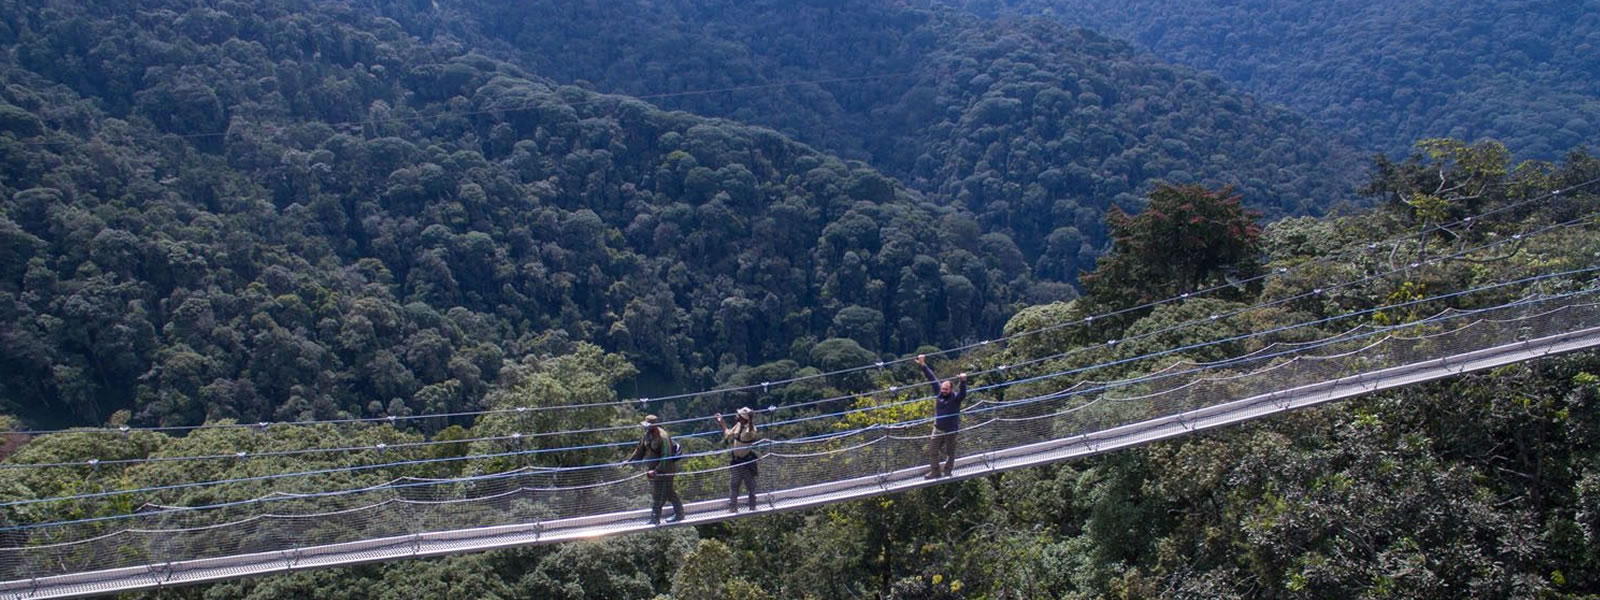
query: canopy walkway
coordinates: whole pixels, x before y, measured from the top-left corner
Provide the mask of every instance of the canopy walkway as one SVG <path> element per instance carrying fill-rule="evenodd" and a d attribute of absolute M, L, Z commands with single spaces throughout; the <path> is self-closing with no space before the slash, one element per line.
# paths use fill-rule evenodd
<path fill-rule="evenodd" d="M 956 469 L 949 479 L 925 480 L 926 421 L 867 427 L 830 435 L 771 443 L 762 448 L 760 511 L 729 514 L 726 466 L 684 471 L 675 477 L 686 502 L 686 526 L 853 500 L 1083 457 L 1226 426 L 1296 409 L 1600 345 L 1600 292 L 1588 290 L 1525 298 L 1478 310 L 1451 310 L 1410 323 L 1381 327 L 1365 325 L 1318 340 L 1270 343 L 1253 352 L 1210 363 L 1176 361 L 1152 373 L 1114 381 L 1082 381 L 1015 400 L 978 402 L 965 409 Z M 122 517 L 11 527 L 0 534 L 0 599 L 66 598 L 207 582 L 257 575 L 613 536 L 650 529 L 647 484 L 639 470 L 616 464 L 589 467 L 537 468 L 454 479 L 406 479 L 375 487 L 318 494 L 282 494 L 212 507 L 149 507 Z"/>

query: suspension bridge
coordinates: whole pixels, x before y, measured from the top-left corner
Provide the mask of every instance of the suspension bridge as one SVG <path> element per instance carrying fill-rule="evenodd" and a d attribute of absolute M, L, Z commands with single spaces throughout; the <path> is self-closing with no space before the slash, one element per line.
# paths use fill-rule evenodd
<path fill-rule="evenodd" d="M 1600 291 L 1583 290 L 1526 297 L 1479 310 L 1450 310 L 1406 324 L 1384 327 L 1365 325 L 1311 341 L 1270 343 L 1250 353 L 1211 363 L 1176 361 L 1150 374 L 1111 381 L 1081 381 L 1066 388 L 1008 401 L 979 401 L 966 410 L 955 473 L 947 479 L 925 481 L 925 420 L 877 426 L 807 439 L 774 442 L 762 447 L 760 511 L 728 513 L 726 466 L 677 474 L 677 485 L 687 502 L 685 526 L 841 502 L 1094 455 L 1226 426 L 1327 402 L 1600 346 Z M 0 598 L 64 598 L 164 587 L 302 570 L 595 538 L 647 530 L 646 482 L 623 464 L 556 469 L 532 468 L 459 479 L 397 480 L 387 485 L 320 495 L 279 495 L 218 507 L 151 507 L 121 519 L 72 522 L 9 531 L 7 548 L 0 548 Z"/>

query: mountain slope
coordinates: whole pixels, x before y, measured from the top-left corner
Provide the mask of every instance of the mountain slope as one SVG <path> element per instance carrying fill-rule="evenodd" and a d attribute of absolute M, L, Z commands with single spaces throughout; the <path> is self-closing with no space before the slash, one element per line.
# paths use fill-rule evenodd
<path fill-rule="evenodd" d="M 1151 0 L 956 0 L 951 3 L 984 15 L 1042 15 L 1136 41 L 1162 57 L 1213 73 L 1266 99 L 1285 104 L 1330 129 L 1352 133 L 1366 148 L 1404 155 L 1415 140 L 1428 137 L 1493 138 L 1505 142 L 1517 155 L 1552 160 L 1572 146 L 1600 141 L 1600 2 L 1594 0 L 1422 1 L 1343 0 L 1310 3 L 1287 0 L 1166 2 Z"/>
<path fill-rule="evenodd" d="M 996 331 L 1020 296 L 1035 286 L 1006 235 L 976 235 L 976 225 L 858 163 L 846 163 L 763 129 L 658 110 L 642 102 L 562 87 L 465 49 L 447 34 L 418 38 L 387 17 L 319 2 L 266 6 L 174 0 L 139 6 L 61 0 L 45 4 L 9 3 L 5 11 L 12 52 L 0 67 L 5 132 L 0 132 L 0 230 L 6 255 L 0 295 L 0 350 L 0 401 L 7 410 L 50 425 L 103 421 L 112 410 L 132 409 L 135 423 L 187 424 L 210 418 L 277 420 L 450 411 L 478 406 L 506 359 L 558 351 L 570 340 L 593 340 L 636 358 L 644 385 L 709 385 L 745 366 L 794 356 L 809 365 L 816 336 L 848 337 L 856 360 Z M 1045 300 L 1071 292 L 1042 288 Z"/>
<path fill-rule="evenodd" d="M 401 21 L 434 23 L 471 36 L 478 47 L 562 81 L 583 82 L 599 89 L 639 95 L 737 87 L 730 91 L 661 98 L 663 105 L 763 124 L 842 155 L 860 157 L 911 186 L 971 211 L 980 222 L 1014 238 L 1038 275 L 1069 281 L 1106 245 L 1101 216 L 1111 204 L 1134 206 L 1155 179 L 1236 185 L 1248 204 L 1272 216 L 1318 212 L 1350 199 L 1361 164 L 1341 142 L 1288 113 L 1236 93 L 1213 77 L 1166 65 L 1124 44 L 1041 20 L 996 26 L 946 9 L 922 9 L 885 1 L 848 3 L 754 1 L 569 3 L 538 0 L 513 4 L 465 0 L 434 11 L 396 13 Z"/>

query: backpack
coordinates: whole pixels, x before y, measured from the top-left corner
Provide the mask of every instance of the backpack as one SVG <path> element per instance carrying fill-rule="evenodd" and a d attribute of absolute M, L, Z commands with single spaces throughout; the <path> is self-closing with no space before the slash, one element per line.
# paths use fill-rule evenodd
<path fill-rule="evenodd" d="M 667 454 L 662 459 L 669 462 L 676 463 L 681 460 L 682 456 L 681 455 L 682 451 L 681 446 L 676 439 L 672 439 L 669 447 L 664 448 Z"/>
<path fill-rule="evenodd" d="M 673 462 L 678 462 L 682 458 L 681 454 L 682 452 L 681 445 L 675 440 L 673 440 L 670 448 L 671 456 L 667 459 Z"/>

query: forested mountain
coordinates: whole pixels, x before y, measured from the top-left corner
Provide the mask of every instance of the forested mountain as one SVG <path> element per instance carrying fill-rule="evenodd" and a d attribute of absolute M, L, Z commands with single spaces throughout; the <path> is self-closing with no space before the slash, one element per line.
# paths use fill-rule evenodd
<path fill-rule="evenodd" d="M 1321 212 L 1356 197 L 1350 193 L 1361 167 L 1357 155 L 1335 137 L 1307 125 L 1300 117 L 1235 92 L 1215 77 L 1169 66 L 1116 41 L 1042 20 L 997 26 L 942 8 L 915 8 L 896 2 L 757 1 L 576 3 L 542 0 L 513 3 L 468 0 L 444 5 L 436 12 L 399 17 L 482 34 L 478 47 L 494 49 L 543 75 L 637 96 L 736 87 L 737 91 L 655 98 L 665 106 L 766 125 L 832 152 L 862 159 L 911 187 L 956 202 L 988 229 L 1010 235 L 1039 275 L 1065 281 L 1088 266 L 1105 241 L 1101 217 L 1112 204 L 1135 206 L 1154 180 L 1237 186 L 1248 204 L 1270 216 Z M 795 81 L 826 83 L 770 87 Z"/>
<path fill-rule="evenodd" d="M 1212 285 L 1218 292 L 948 359 L 939 372 L 1016 365 L 1014 379 L 1515 278 L 1593 265 L 1600 247 L 1593 223 L 1524 238 L 1513 234 L 1595 213 L 1600 162 L 1578 150 L 1556 163 L 1517 164 L 1502 145 L 1433 140 L 1370 169 L 1341 140 L 1354 133 L 1408 149 L 1416 133 L 1501 134 L 1523 154 L 1554 155 L 1592 136 L 1592 90 L 1572 88 L 1595 11 L 1525 10 L 1496 23 L 1477 2 L 1459 9 L 1477 46 L 1450 38 L 1433 1 L 1412 6 L 1237 4 L 1264 37 L 1219 76 L 1166 64 L 1128 44 L 1046 19 L 985 21 L 950 8 L 893 0 L 244 2 L 232 0 L 0 0 L 0 461 L 0 528 L 62 519 L 127 514 L 145 502 L 179 506 L 379 484 L 397 477 L 438 478 L 617 460 L 609 448 L 497 458 L 511 433 L 626 427 L 549 436 L 549 444 L 629 441 L 640 416 L 628 397 L 785 379 L 1052 325 Z M 884 498 L 602 541 L 295 574 L 142 594 L 152 598 L 820 599 L 1594 597 L 1600 586 L 1600 362 L 1591 352 L 1401 391 L 1056 467 L 979 478 Z M 852 396 L 921 380 L 898 366 L 644 407 L 672 416 L 837 396 L 863 410 L 889 396 Z M 1107 5 L 1098 14 L 1148 17 L 1135 40 L 1212 39 L 1226 51 L 1225 2 Z M 1492 239 L 1518 243 L 1308 298 L 1301 294 L 1394 265 L 1367 244 L 1389 237 L 1432 257 Z M 1250 88 L 1280 73 L 1282 89 L 1351 99 L 1308 120 L 1228 88 L 1241 71 Z M 575 404 L 588 408 L 519 417 L 288 426 L 285 421 Z M 1331 47 L 1295 43 L 1340 17 L 1389 25 L 1348 33 L 1315 76 L 1273 70 Z M 930 414 L 928 404 L 763 431 L 782 439 Z M 189 431 L 24 433 L 86 424 L 181 425 L 231 421 L 278 425 Z M 1560 190 L 1563 194 L 1435 235 L 1423 228 Z M 1294 300 L 1120 345 L 1107 342 L 1286 297 Z M 1528 80 L 1548 87 L 1536 119 L 1519 103 Z M 1241 342 L 1170 358 L 1202 360 L 1259 349 Z M 234 484 L 130 493 L 128 488 L 230 478 Z M 1366 215 L 1321 215 L 1347 199 L 1377 205 Z M 67 503 L 9 504 L 88 491 L 111 495 Z M 347 470 L 350 466 L 444 457 L 463 460 Z M 1570 279 L 1516 292 L 1571 290 L 1595 282 Z M 1098 376 L 1146 372 L 1150 365 L 1120 362 Z M 1372 325 L 1417 318 L 1418 314 L 1376 313 Z M 1379 105 L 1400 100 L 1418 108 L 1404 117 Z M 1350 323 L 1322 323 L 1304 335 L 1332 334 Z M 260 477 L 319 468 L 319 477 Z"/>
<path fill-rule="evenodd" d="M 1345 153 L 1286 114 L 1224 90 L 1219 80 L 1161 66 L 1117 43 L 1043 22 L 999 30 L 965 17 L 885 3 L 680 5 L 451 3 L 362 6 L 315 2 L 280 4 L 57 0 L 4 4 L 3 206 L 6 247 L 3 365 L 19 375 L 0 383 L 0 400 L 14 412 L 60 424 L 103 421 L 114 409 L 132 409 L 134 422 L 180 424 L 218 417 L 264 420 L 456 410 L 479 405 L 504 359 L 536 352 L 555 337 L 594 341 L 635 358 L 643 387 L 715 384 L 752 365 L 792 357 L 798 367 L 975 338 L 996 329 L 1017 305 L 1072 297 L 1070 283 L 1106 243 L 1101 216 L 1112 205 L 1136 206 L 1151 179 L 1235 184 L 1267 214 L 1314 212 L 1349 194 L 1354 170 Z M 756 127 L 659 111 L 646 103 L 554 85 L 546 74 L 632 93 L 870 75 L 878 79 L 780 91 L 768 106 L 716 95 L 661 98 L 700 111 L 763 122 L 880 165 L 909 185 Z M 825 336 L 855 344 L 811 350 Z"/>
<path fill-rule="evenodd" d="M 1422 0 L 1398 2 L 1383 0 L 1344 0 L 1313 2 L 1286 0 L 1169 2 L 1160 0 L 948 0 L 985 16 L 1044 16 L 1131 40 L 1167 59 L 1213 73 L 1268 100 L 1283 103 L 1329 129 L 1349 133 L 1364 148 L 1403 156 L 1413 141 L 1428 137 L 1502 140 L 1520 157 L 1554 159 L 1574 145 L 1600 143 L 1600 3 L 1593 0 Z"/>
<path fill-rule="evenodd" d="M 4 10 L 14 51 L 6 55 L 0 233 L 5 236 L 1 398 L 9 411 L 54 423 L 99 422 L 116 409 L 132 408 L 135 423 L 195 423 L 209 417 L 273 420 L 454 410 L 477 405 L 506 358 L 520 357 L 562 338 L 591 340 L 628 353 L 654 378 L 706 386 L 720 370 L 796 355 L 807 363 L 817 334 L 851 338 L 876 350 L 902 351 L 995 330 L 1032 285 L 1028 265 L 1005 234 L 983 235 L 971 218 L 936 205 L 867 167 L 828 157 L 767 130 L 657 110 L 641 102 L 554 86 L 513 66 L 466 51 L 443 36 L 424 42 L 385 18 L 326 5 L 142 4 L 12 3 Z"/>

